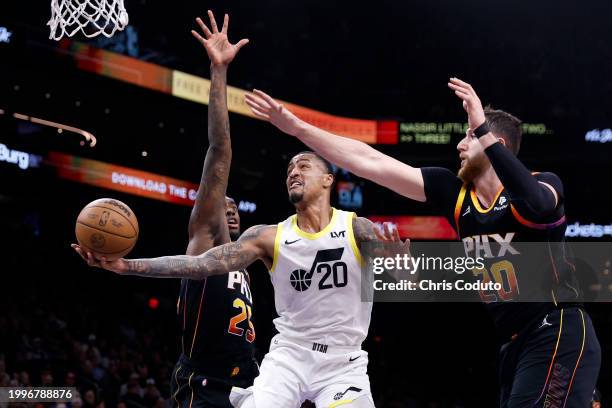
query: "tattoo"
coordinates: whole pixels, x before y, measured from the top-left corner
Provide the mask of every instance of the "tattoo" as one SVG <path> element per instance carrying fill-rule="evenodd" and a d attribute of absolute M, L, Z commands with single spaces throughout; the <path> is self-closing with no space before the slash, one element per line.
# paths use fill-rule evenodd
<path fill-rule="evenodd" d="M 260 225 L 250 228 L 238 241 L 225 244 L 211 249 L 199 256 L 174 256 L 146 259 L 128 260 L 128 274 L 137 275 L 146 277 L 169 278 L 203 279 L 209 276 L 227 273 L 245 268 L 259 258 L 260 251 L 258 251 L 259 245 L 254 242 L 266 228 L 276 228 L 273 226 Z"/>
<path fill-rule="evenodd" d="M 208 119 L 208 137 L 209 145 L 206 155 L 201 180 L 190 219 L 190 235 L 195 235 L 201 227 L 209 227 L 209 233 L 215 234 L 220 231 L 210 231 L 210 227 L 219 228 L 219 223 L 223 218 L 225 203 L 225 199 L 230 169 L 232 153 L 229 126 L 229 117 L 227 103 L 227 94 L 226 71 L 211 69 L 211 83 L 209 96 Z M 226 236 L 221 242 L 228 242 L 230 236 Z"/>
<path fill-rule="evenodd" d="M 246 231 L 244 233 L 239 239 L 239 241 L 249 240 L 258 238 L 265 229 L 271 227 L 268 225 L 257 225 L 250 228 Z"/>
<path fill-rule="evenodd" d="M 355 217 L 353 220 L 353 229 L 356 241 L 358 245 L 361 245 L 362 243 L 374 241 L 378 240 L 374 232 L 375 227 L 374 223 L 366 218 L 360 217 Z"/>

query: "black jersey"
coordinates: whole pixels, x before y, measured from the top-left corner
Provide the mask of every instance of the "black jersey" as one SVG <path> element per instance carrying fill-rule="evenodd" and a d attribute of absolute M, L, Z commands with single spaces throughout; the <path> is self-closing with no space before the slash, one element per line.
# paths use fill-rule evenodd
<path fill-rule="evenodd" d="M 252 297 L 250 289 L 248 272 L 244 270 L 218 276 L 212 276 L 202 280 L 182 280 L 177 309 L 182 340 L 182 353 L 192 366 L 198 368 L 208 375 L 223 379 L 241 378 L 240 368 L 245 366 L 245 362 L 254 361 L 254 349 L 255 331 L 252 319 Z"/>
<path fill-rule="evenodd" d="M 517 333 L 531 322 L 563 303 L 577 302 L 580 296 L 572 265 L 567 260 L 564 242 L 566 223 L 562 201 L 563 195 L 562 185 L 557 177 L 550 173 L 533 173 L 537 179 L 551 185 L 559 194 L 559 204 L 554 213 L 540 219 L 534 218 L 522 202 L 514 201 L 503 188 L 497 194 L 490 207 L 486 208 L 480 203 L 471 183 L 464 183 L 447 169 L 437 168 L 422 168 L 427 201 L 443 212 L 457 232 L 464 245 L 466 256 L 484 258 L 485 268 L 472 270 L 475 278 L 484 282 L 500 282 L 502 286 L 501 290 L 481 291 L 480 296 L 493 317 L 500 336 L 507 337 Z M 538 243 L 533 246 L 519 243 Z"/>

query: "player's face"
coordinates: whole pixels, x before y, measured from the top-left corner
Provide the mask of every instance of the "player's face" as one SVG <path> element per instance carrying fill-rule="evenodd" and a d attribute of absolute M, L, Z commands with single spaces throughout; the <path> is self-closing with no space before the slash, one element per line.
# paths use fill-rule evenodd
<path fill-rule="evenodd" d="M 333 181 L 333 176 L 328 173 L 323 169 L 323 165 L 317 157 L 311 154 L 306 153 L 295 156 L 290 162 L 287 171 L 287 176 L 286 183 L 290 201 L 295 204 L 305 201 L 307 202 L 323 194 L 326 188 L 330 187 Z"/>
<path fill-rule="evenodd" d="M 464 182 L 469 182 L 471 181 L 485 170 L 490 163 L 480 143 L 476 137 L 470 134 L 466 134 L 465 138 L 458 143 L 457 148 L 461 162 L 458 175 Z"/>
<path fill-rule="evenodd" d="M 240 235 L 240 219 L 237 206 L 234 200 L 228 197 L 226 197 L 225 213 L 231 240 L 237 240 Z"/>

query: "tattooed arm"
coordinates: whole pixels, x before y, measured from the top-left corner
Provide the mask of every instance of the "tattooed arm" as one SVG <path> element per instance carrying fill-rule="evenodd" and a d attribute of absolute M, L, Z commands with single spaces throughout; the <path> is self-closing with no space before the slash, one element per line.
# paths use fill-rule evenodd
<path fill-rule="evenodd" d="M 376 242 L 379 245 L 368 245 L 367 247 L 371 253 L 367 254 L 371 257 L 382 257 L 395 258 L 397 254 L 403 257 L 405 253 L 411 258 L 410 247 L 410 240 L 401 241 L 397 228 L 393 228 L 390 223 L 384 223 L 382 230 L 367 218 L 359 217 L 353 218 L 353 228 L 355 239 L 361 250 L 363 248 L 363 244 Z M 407 278 L 413 280 L 415 279 L 413 265 L 410 274 L 404 269 L 395 269 L 387 270 L 388 274 L 397 281 Z"/>
<path fill-rule="evenodd" d="M 212 275 L 219 275 L 245 268 L 258 259 L 262 260 L 270 268 L 273 259 L 274 243 L 277 229 L 276 225 L 270 226 L 261 225 L 252 227 L 243 234 L 238 241 L 225 244 L 211 249 L 199 256 L 184 255 L 145 259 L 134 259 L 130 260 L 120 259 L 114 261 L 96 260 L 91 253 L 87 253 L 77 245 L 72 246 L 87 262 L 91 266 L 95 266 L 112 271 L 119 274 L 158 278 L 172 278 L 203 279 Z"/>
<path fill-rule="evenodd" d="M 227 36 L 229 17 L 225 15 L 223 26 L 219 32 L 213 13 L 208 11 L 212 33 L 200 18 L 196 20 L 204 37 L 193 30 L 193 35 L 204 47 L 211 61 L 211 83 L 209 97 L 208 120 L 208 139 L 209 145 L 206 155 L 201 180 L 189 221 L 189 241 L 187 255 L 198 255 L 210 248 L 230 241 L 225 215 L 225 199 L 232 155 L 227 100 L 227 70 L 229 65 L 243 45 L 249 41 L 243 40 L 235 45 L 230 43 Z"/>
<path fill-rule="evenodd" d="M 366 218 L 362 217 L 353 217 L 353 230 L 356 242 L 360 248 L 363 243 L 379 240 L 378 239 L 375 231 L 379 229 L 373 222 Z"/>

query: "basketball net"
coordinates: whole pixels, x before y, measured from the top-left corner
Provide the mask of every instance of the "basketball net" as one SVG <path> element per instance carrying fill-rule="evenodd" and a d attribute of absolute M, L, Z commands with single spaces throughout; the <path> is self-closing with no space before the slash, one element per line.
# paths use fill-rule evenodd
<path fill-rule="evenodd" d="M 123 0 L 51 0 L 51 17 L 47 25 L 50 25 L 50 39 L 59 40 L 64 36 L 70 37 L 79 31 L 89 38 L 97 36 L 101 34 L 107 37 L 111 37 L 117 30 L 123 30 L 128 24 L 128 15 L 125 9 Z"/>

